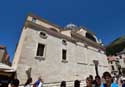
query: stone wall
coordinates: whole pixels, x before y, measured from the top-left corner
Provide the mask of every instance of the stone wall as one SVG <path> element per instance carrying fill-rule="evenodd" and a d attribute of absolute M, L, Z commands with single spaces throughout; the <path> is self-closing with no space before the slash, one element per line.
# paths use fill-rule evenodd
<path fill-rule="evenodd" d="M 64 40 L 47 34 L 47 39 L 45 39 L 41 38 L 39 34 L 41 32 L 38 30 L 33 29 L 29 28 L 25 28 L 27 29 L 23 30 L 23 33 L 25 33 L 25 36 L 23 36 L 22 48 L 20 49 L 19 60 L 16 66 L 17 66 L 17 76 L 21 82 L 21 84 L 24 84 L 27 78 L 27 76 L 26 72 L 29 70 L 30 70 L 32 79 L 33 77 L 33 82 L 35 82 L 39 76 L 41 76 L 45 83 L 61 82 L 61 81 L 65 80 L 65 81 L 84 80 L 90 74 L 92 74 L 94 76 L 96 75 L 95 71 L 95 67 L 93 61 L 94 60 L 98 60 L 99 62 L 99 73 L 101 76 L 103 72 L 108 70 L 108 64 L 106 60 L 106 54 L 105 56 L 104 52 L 99 52 L 98 49 L 89 46 L 86 48 L 83 43 L 78 42 L 80 43 L 75 44 L 68 41 L 67 40 L 67 45 L 62 44 L 62 40 Z M 38 43 L 45 44 L 45 60 L 39 60 L 36 55 Z M 66 49 L 67 51 L 67 62 L 63 62 L 62 59 L 62 49 Z M 17 50 L 18 52 L 18 47 Z M 16 59 L 16 56 L 15 57 Z"/>
<path fill-rule="evenodd" d="M 5 49 L 0 49 L 0 61 L 1 63 L 5 55 Z"/>

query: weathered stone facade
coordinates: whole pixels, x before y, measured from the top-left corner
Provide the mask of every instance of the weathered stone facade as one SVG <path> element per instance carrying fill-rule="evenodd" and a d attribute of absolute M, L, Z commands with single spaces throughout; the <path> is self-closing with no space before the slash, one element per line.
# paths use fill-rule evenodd
<path fill-rule="evenodd" d="M 8 54 L 5 46 L 0 45 L 0 63 L 2 63 L 6 64 L 10 66 L 11 64 L 9 58 L 10 58 Z"/>
<path fill-rule="evenodd" d="M 5 56 L 5 47 L 1 46 L 0 46 L 0 61 L 1 63 L 4 58 Z"/>
<path fill-rule="evenodd" d="M 40 76 L 42 77 L 45 83 L 49 83 L 48 85 L 54 84 L 54 83 L 59 85 L 61 81 L 65 80 L 69 83 L 67 85 L 72 85 L 74 80 L 83 80 L 83 82 L 88 75 L 91 74 L 94 76 L 96 75 L 94 60 L 98 62 L 98 72 L 101 76 L 104 71 L 108 71 L 108 64 L 105 53 L 104 54 L 105 49 L 104 48 L 98 41 L 95 35 L 84 28 L 82 28 L 82 27 L 77 30 L 73 29 L 69 29 L 65 30 L 58 26 L 47 21 L 43 19 L 33 15 L 29 15 L 24 26 L 17 48 L 13 62 L 13 66 L 17 71 L 17 76 L 23 85 L 27 78 L 27 74 L 25 73 L 29 72 L 29 73 L 33 79 L 33 83 Z M 44 45 L 44 49 L 43 56 L 37 56 L 38 46 L 39 43 L 43 45 Z M 96 41 L 95 42 L 89 39 L 85 36 L 87 32 L 88 32 L 93 35 Z M 63 53 L 62 55 L 62 50 L 66 50 L 66 59 L 62 59 Z"/>

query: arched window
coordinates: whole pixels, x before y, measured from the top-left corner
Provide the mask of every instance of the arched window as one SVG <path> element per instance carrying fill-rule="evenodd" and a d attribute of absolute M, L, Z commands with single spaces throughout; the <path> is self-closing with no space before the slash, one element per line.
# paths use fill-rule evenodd
<path fill-rule="evenodd" d="M 86 35 L 87 38 L 95 42 L 96 42 L 95 36 L 94 38 L 93 35 L 87 32 Z"/>

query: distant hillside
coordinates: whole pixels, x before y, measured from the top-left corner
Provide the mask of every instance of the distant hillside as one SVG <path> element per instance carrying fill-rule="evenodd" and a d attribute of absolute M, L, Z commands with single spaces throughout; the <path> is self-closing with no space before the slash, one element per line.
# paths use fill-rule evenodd
<path fill-rule="evenodd" d="M 109 55 L 116 55 L 116 53 L 118 53 L 124 49 L 125 47 L 125 36 L 122 36 L 120 37 L 115 40 L 110 44 L 106 47 L 106 54 Z"/>

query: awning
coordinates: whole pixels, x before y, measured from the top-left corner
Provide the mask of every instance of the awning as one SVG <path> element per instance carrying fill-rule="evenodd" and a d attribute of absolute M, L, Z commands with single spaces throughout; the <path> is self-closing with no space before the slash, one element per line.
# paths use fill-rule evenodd
<path fill-rule="evenodd" d="M 5 72 L 15 72 L 15 70 L 11 67 L 5 64 L 1 63 L 0 64 L 0 71 Z"/>

